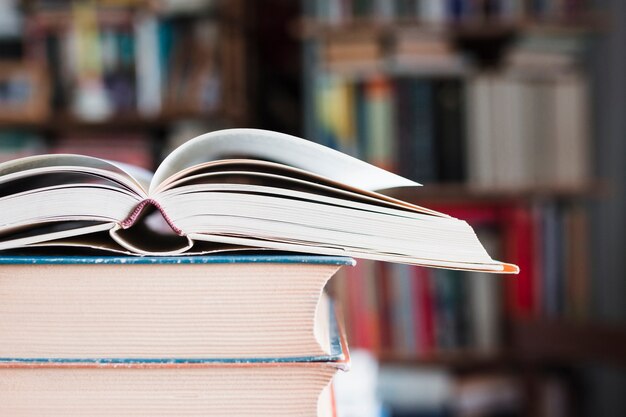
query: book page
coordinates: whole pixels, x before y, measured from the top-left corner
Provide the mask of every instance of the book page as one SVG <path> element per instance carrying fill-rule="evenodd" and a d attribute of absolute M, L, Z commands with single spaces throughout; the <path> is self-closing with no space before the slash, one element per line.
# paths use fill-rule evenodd
<path fill-rule="evenodd" d="M 128 190 L 97 184 L 71 184 L 65 185 L 38 188 L 0 198 L 0 233 L 9 230 L 27 225 L 63 221 L 89 221 L 120 222 L 124 220 L 140 200 L 138 196 Z"/>
<path fill-rule="evenodd" d="M 368 190 L 378 190 L 397 187 L 415 186 L 419 184 L 339 152 L 307 140 L 276 132 L 254 129 L 231 129 L 208 133 L 192 139 L 172 152 L 162 163 L 157 170 L 150 187 L 150 195 L 163 182 L 180 171 L 198 164 L 219 159 L 242 157 L 272 161 L 304 170 L 353 187 Z"/>
<path fill-rule="evenodd" d="M 276 185 L 276 181 L 281 182 L 287 188 L 299 188 L 304 184 L 334 193 L 338 192 L 343 193 L 347 200 L 355 200 L 367 199 L 370 203 L 380 205 L 390 205 L 394 207 L 440 216 L 448 216 L 426 208 L 402 201 L 373 191 L 369 191 L 349 186 L 339 182 L 299 169 L 276 163 L 260 160 L 230 159 L 203 163 L 178 172 L 167 179 L 153 191 L 152 197 L 158 200 L 160 194 L 167 193 L 183 185 L 209 183 L 213 184 L 221 182 L 226 184 L 233 183 L 247 183 L 261 185 Z M 308 188 L 314 193 L 314 189 Z"/>
<path fill-rule="evenodd" d="M 83 172 L 104 177 L 123 185 L 144 197 L 151 181 L 152 174 L 148 171 L 138 167 L 132 167 L 125 164 L 82 155 L 62 154 L 52 154 L 50 155 L 39 155 L 17 159 L 0 164 L 0 183 L 5 183 L 13 180 L 43 173 L 62 172 Z"/>
<path fill-rule="evenodd" d="M 3 234 L 0 243 L 0 250 L 23 248 L 39 246 L 55 246 L 55 242 L 59 240 L 77 237 L 81 239 L 90 239 L 85 236 L 99 236 L 99 232 L 109 231 L 116 224 L 111 222 L 77 221 L 68 221 L 66 222 L 52 222 L 30 225 L 7 235 Z M 76 243 L 68 246 L 89 246 L 85 244 Z M 105 250 L 115 250 L 107 246 Z M 88 245 L 92 247 L 96 247 L 97 245 Z"/>

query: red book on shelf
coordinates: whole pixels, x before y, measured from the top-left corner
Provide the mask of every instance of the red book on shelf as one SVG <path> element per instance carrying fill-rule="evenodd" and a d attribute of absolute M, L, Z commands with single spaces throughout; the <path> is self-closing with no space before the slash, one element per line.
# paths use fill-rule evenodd
<path fill-rule="evenodd" d="M 365 296 L 363 266 L 360 261 L 355 267 L 346 269 L 346 276 L 348 283 L 348 294 L 347 299 L 350 301 L 347 303 L 346 310 L 350 317 L 351 328 L 349 330 L 349 344 L 358 347 L 367 347 L 367 323 L 365 319 L 365 303 L 364 294 Z"/>
<path fill-rule="evenodd" d="M 392 322 L 392 314 L 391 310 L 393 306 L 394 300 L 390 277 L 389 265 L 385 265 L 384 263 L 375 263 L 375 272 L 378 278 L 377 281 L 378 304 L 380 312 L 379 316 L 380 320 L 380 345 L 383 350 L 391 350 L 393 347 Z"/>
<path fill-rule="evenodd" d="M 380 301 L 378 294 L 378 278 L 376 268 L 377 262 L 366 260 L 360 262 L 363 266 L 363 283 L 364 291 L 363 296 L 365 300 L 365 308 L 363 317 L 365 325 L 365 347 L 375 352 L 379 352 L 381 347 Z"/>
<path fill-rule="evenodd" d="M 378 76 L 368 80 L 365 86 L 365 154 L 370 163 L 387 170 L 394 171 L 396 167 L 394 141 L 388 139 L 395 137 L 395 133 L 393 101 L 393 87 L 389 79 L 383 76 Z"/>
<path fill-rule="evenodd" d="M 435 318 L 434 309 L 433 290 L 431 284 L 431 271 L 422 267 L 413 267 L 415 283 L 413 287 L 415 292 L 417 305 L 414 311 L 416 315 L 415 320 L 417 327 L 417 344 L 418 352 L 425 354 L 429 354 L 433 352 L 436 346 L 435 337 Z"/>
<path fill-rule="evenodd" d="M 378 283 L 378 278 L 375 274 L 375 263 L 371 261 L 363 261 L 358 262 L 356 267 L 347 269 L 347 277 L 349 281 L 350 299 L 349 305 L 352 324 L 352 340 L 349 342 L 355 346 L 365 348 L 374 351 L 379 351 L 381 346 L 381 333 L 379 316 Z"/>
<path fill-rule="evenodd" d="M 535 263 L 535 224 L 531 210 L 517 206 L 508 211 L 505 218 L 506 234 L 506 245 L 505 250 L 509 259 L 520 267 L 519 276 L 506 281 L 506 306 L 511 317 L 521 319 L 533 317 L 537 310 Z"/>

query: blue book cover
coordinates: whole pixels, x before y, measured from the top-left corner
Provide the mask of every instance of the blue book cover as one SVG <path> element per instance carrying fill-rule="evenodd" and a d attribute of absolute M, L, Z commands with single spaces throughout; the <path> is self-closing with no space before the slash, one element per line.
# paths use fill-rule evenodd
<path fill-rule="evenodd" d="M 413 163 L 412 178 L 419 182 L 426 183 L 436 181 L 437 177 L 436 155 L 435 148 L 435 135 L 433 123 L 434 116 L 433 89 L 433 81 L 425 79 L 416 79 L 413 82 L 412 94 L 413 93 L 414 110 L 413 139 L 414 143 L 411 149 L 411 155 L 413 158 Z"/>
<path fill-rule="evenodd" d="M 159 264 L 228 264 L 255 263 L 264 264 L 273 263 L 296 264 L 320 264 L 354 266 L 356 261 L 348 257 L 330 256 L 279 254 L 238 254 L 236 255 L 214 255 L 192 256 L 145 256 L 141 257 L 133 256 L 65 256 L 43 255 L 38 256 L 24 255 L 0 255 L 0 265 L 17 265 L 34 264 L 67 265 L 77 264 L 84 265 L 126 265 Z"/>

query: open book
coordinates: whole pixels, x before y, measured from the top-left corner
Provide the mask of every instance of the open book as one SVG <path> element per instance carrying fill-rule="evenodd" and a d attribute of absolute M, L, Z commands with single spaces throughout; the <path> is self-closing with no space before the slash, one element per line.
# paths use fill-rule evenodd
<path fill-rule="evenodd" d="M 377 191 L 395 187 L 419 186 L 411 181 L 341 153 L 306 140 L 275 132 L 252 129 L 228 129 L 196 137 L 175 150 L 163 161 L 154 174 L 118 163 L 80 155 L 43 155 L 14 160 L 0 165 L 0 250 L 42 246 L 67 246 L 88 247 L 141 255 L 203 254 L 229 250 L 264 249 L 344 256 L 438 267 L 516 273 L 518 267 L 493 260 L 483 248 L 471 227 L 464 221 L 383 195 Z"/>

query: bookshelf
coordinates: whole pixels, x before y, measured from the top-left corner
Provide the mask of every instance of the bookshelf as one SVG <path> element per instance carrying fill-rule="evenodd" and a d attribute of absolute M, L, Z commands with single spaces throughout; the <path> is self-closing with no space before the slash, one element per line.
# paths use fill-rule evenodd
<path fill-rule="evenodd" d="M 184 124 L 188 137 L 216 128 L 245 124 L 249 118 L 246 58 L 245 8 L 243 1 L 223 1 L 175 2 L 128 0 L 111 2 L 79 1 L 16 0 L 13 7 L 20 32 L 6 39 L 17 52 L 0 60 L 0 76 L 3 68 L 18 68 L 1 81 L 30 91 L 26 99 L 20 96 L 5 98 L 0 123 L 0 158 L 4 160 L 37 152 L 72 151 L 129 162 L 140 161 L 147 168 L 154 168 L 161 158 L 161 148 L 179 145 L 178 129 Z M 136 158 L 126 159 L 125 140 L 115 139 L 121 133 L 132 141 Z M 6 117 L 6 109 L 15 108 L 32 117 Z M 28 69 L 27 76 L 19 76 L 20 67 Z M 41 106 L 35 111 L 29 111 L 37 102 Z"/>
<path fill-rule="evenodd" d="M 580 339 L 614 340 L 617 348 L 609 357 L 614 359 L 625 352 L 620 342 L 625 332 L 596 325 L 590 313 L 591 268 L 588 203 L 613 196 L 610 185 L 593 178 L 592 92 L 585 60 L 592 34 L 607 27 L 603 17 L 583 1 L 566 10 L 564 1 L 501 2 L 347 1 L 321 0 L 303 3 L 303 16 L 291 27 L 303 44 L 305 136 L 340 149 L 424 184 L 422 189 L 388 191 L 391 196 L 463 218 L 474 227 L 490 253 L 519 264 L 523 272 L 516 278 L 491 279 L 486 276 L 361 263 L 360 269 L 334 281 L 333 293 L 345 304 L 351 344 L 375 351 L 382 364 L 422 367 L 442 367 L 456 373 L 516 372 L 522 382 L 526 404 L 523 415 L 537 415 L 537 396 L 546 370 L 602 358 L 601 347 L 588 342 L 579 350 L 567 347 Z M 492 11 L 474 5 L 500 5 Z M 568 112 L 568 121 L 561 120 L 561 111 Z M 574 125 L 574 133 L 564 133 Z"/>

